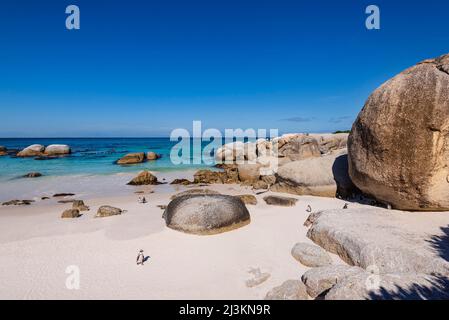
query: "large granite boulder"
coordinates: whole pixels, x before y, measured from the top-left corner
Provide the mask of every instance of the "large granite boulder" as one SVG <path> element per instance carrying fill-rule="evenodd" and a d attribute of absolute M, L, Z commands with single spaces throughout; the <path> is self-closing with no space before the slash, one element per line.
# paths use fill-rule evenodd
<path fill-rule="evenodd" d="M 27 147 L 18 153 L 17 152 L 17 157 L 32 157 L 44 155 L 43 154 L 46 148 L 42 145 L 38 144 L 34 144 Z"/>
<path fill-rule="evenodd" d="M 157 185 L 161 183 L 158 181 L 157 177 L 152 174 L 148 171 L 144 170 L 146 171 L 144 171 L 140 173 L 127 184 L 130 185 L 137 186 L 142 185 Z"/>
<path fill-rule="evenodd" d="M 214 234 L 225 232 L 244 226 L 250 222 L 250 215 L 244 203 L 237 197 L 217 194 L 219 195 L 187 195 L 178 197 L 171 201 L 167 207 L 163 216 L 169 228 L 187 233 L 203 235 Z"/>
<path fill-rule="evenodd" d="M 301 281 L 297 280 L 288 280 L 279 286 L 274 288 L 270 291 L 269 291 L 265 297 L 265 300 L 308 300 L 308 296 L 305 285 Z"/>
<path fill-rule="evenodd" d="M 124 156 L 116 162 L 118 163 L 116 164 L 123 165 L 138 164 L 144 162 L 145 160 L 145 153 L 141 152 L 137 152 L 139 153 L 130 153 Z"/>
<path fill-rule="evenodd" d="M 313 268 L 304 273 L 301 279 L 305 285 L 308 293 L 310 297 L 315 298 L 323 294 L 333 287 L 334 285 L 338 283 L 343 279 L 349 276 L 359 273 L 363 273 L 366 271 L 364 269 L 357 267 L 353 267 L 346 265 L 329 265 L 325 266 Z"/>
<path fill-rule="evenodd" d="M 332 264 L 332 260 L 329 254 L 322 248 L 312 244 L 304 243 L 298 243 L 292 248 L 291 252 L 292 256 L 298 261 L 305 266 L 310 267 L 318 267 L 327 266 Z"/>
<path fill-rule="evenodd" d="M 258 181 L 260 177 L 260 171 L 261 165 L 259 164 L 239 164 L 238 167 L 238 172 L 239 180 L 242 182 L 248 182 L 250 183 Z"/>
<path fill-rule="evenodd" d="M 208 195 L 221 194 L 218 192 L 213 190 L 200 188 L 194 188 L 196 189 L 191 189 L 175 194 L 171 196 L 170 200 L 172 200 L 179 197 L 189 195 Z"/>
<path fill-rule="evenodd" d="M 334 151 L 347 148 L 347 142 L 349 134 L 347 133 L 337 133 L 333 134 L 311 134 L 310 136 L 315 138 L 317 141 L 319 145 L 320 152 L 323 154 L 327 154 Z"/>
<path fill-rule="evenodd" d="M 419 213 L 406 213 L 399 211 L 365 207 L 361 208 L 328 210 L 312 214 L 307 223 L 311 225 L 307 235 L 314 242 L 326 250 L 340 256 L 346 263 L 366 269 L 372 267 L 377 268 L 380 273 L 410 273 L 443 274 L 449 277 L 449 262 L 445 260 L 449 251 L 449 244 L 441 233 L 440 226 L 442 219 L 437 213 L 428 213 L 426 217 Z"/>
<path fill-rule="evenodd" d="M 349 172 L 353 182 L 360 190 L 397 209 L 425 211 L 449 210 L 449 54 L 438 58 L 424 61 L 404 71 L 385 83 L 370 96 L 354 124 L 348 140 L 349 164 Z"/>
<path fill-rule="evenodd" d="M 449 299 L 449 279 L 431 275 L 411 273 L 412 274 L 389 274 L 379 275 L 368 272 L 362 272 L 344 278 L 335 285 L 325 296 L 325 300 L 445 300 Z"/>
<path fill-rule="evenodd" d="M 44 153 L 47 156 L 56 156 L 67 155 L 71 153 L 71 149 L 68 145 L 60 144 L 54 144 L 46 147 Z"/>
<path fill-rule="evenodd" d="M 354 186 L 349 178 L 347 156 L 345 149 L 338 152 L 320 157 L 290 162 L 280 167 L 277 172 L 276 178 L 277 183 L 272 186 L 271 190 L 277 192 L 283 192 L 300 195 L 309 195 L 327 197 L 334 197 L 338 196 L 347 197 L 354 191 Z"/>

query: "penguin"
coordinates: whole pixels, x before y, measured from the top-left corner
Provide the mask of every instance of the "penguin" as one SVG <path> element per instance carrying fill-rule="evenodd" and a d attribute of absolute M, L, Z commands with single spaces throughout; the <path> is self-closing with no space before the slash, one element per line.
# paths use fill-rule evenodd
<path fill-rule="evenodd" d="M 145 258 L 144 255 L 143 250 L 141 249 L 138 254 L 136 261 L 137 265 L 142 265 L 143 267 Z"/>
<path fill-rule="evenodd" d="M 345 203 L 343 209 L 348 209 L 348 203 Z"/>
<path fill-rule="evenodd" d="M 312 213 L 312 209 L 310 205 L 308 205 L 306 211 L 310 213 L 311 211 Z"/>

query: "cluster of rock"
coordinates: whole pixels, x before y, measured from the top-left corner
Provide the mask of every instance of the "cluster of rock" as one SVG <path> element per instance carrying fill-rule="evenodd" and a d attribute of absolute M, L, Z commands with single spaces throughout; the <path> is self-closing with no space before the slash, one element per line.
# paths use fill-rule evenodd
<path fill-rule="evenodd" d="M 65 219 L 69 219 L 78 218 L 82 216 L 81 211 L 88 211 L 91 209 L 87 206 L 86 206 L 83 200 L 71 200 L 72 204 L 72 208 L 66 210 L 62 213 L 61 218 Z M 122 209 L 106 205 L 100 207 L 97 211 L 95 218 L 100 218 L 113 216 L 120 215 L 124 212 Z"/>
<path fill-rule="evenodd" d="M 145 154 L 144 152 L 138 152 L 136 153 L 131 153 L 127 154 L 118 160 L 117 160 L 116 164 L 123 165 L 127 165 L 138 164 L 142 163 L 146 161 L 153 161 L 158 159 L 162 156 L 153 152 L 149 152 Z"/>
<path fill-rule="evenodd" d="M 38 144 L 34 144 L 25 148 L 16 154 L 17 157 L 55 157 L 69 155 L 71 152 L 71 148 L 67 145 L 60 144 L 56 144 L 50 145 L 46 147 L 42 145 Z"/>
<path fill-rule="evenodd" d="M 340 133 L 338 134 L 287 134 L 269 141 L 262 139 L 252 142 L 235 142 L 224 145 L 216 151 L 217 166 L 224 170 L 220 172 L 205 170 L 198 171 L 195 175 L 195 183 L 240 183 L 244 185 L 251 185 L 255 190 L 263 189 L 300 195 L 310 195 L 332 197 L 338 196 L 348 197 L 354 190 L 354 186 L 349 178 L 348 171 L 346 146 L 348 134 Z"/>

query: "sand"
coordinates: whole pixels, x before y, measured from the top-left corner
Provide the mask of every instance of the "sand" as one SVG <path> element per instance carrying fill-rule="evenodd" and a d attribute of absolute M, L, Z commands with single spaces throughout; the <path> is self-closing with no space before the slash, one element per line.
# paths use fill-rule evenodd
<path fill-rule="evenodd" d="M 302 225 L 309 214 L 305 211 L 308 204 L 315 210 L 341 208 L 345 203 L 337 199 L 300 196 L 296 206 L 287 208 L 267 205 L 261 198 L 269 193 L 257 195 L 258 202 L 257 206 L 247 205 L 251 215 L 251 223 L 239 229 L 213 236 L 201 236 L 184 234 L 167 228 L 161 216 L 163 211 L 156 206 L 169 204 L 169 197 L 176 192 L 185 190 L 190 187 L 157 186 L 126 188 L 116 194 L 101 197 L 89 192 L 81 197 L 91 209 L 78 219 L 60 219 L 61 213 L 72 205 L 57 203 L 55 199 L 36 202 L 29 206 L 12 207 L 0 206 L 0 299 L 263 299 L 269 290 L 289 279 L 299 279 L 308 268 L 303 266 L 291 256 L 290 251 L 297 242 L 311 242 L 306 236 L 307 229 Z M 127 210 L 123 215 L 104 218 L 93 218 L 100 205 L 111 205 Z M 208 188 L 227 194 L 254 194 L 251 189 L 237 185 L 213 185 Z M 254 267 L 271 275 L 266 281 L 252 288 L 246 287 L 246 281 L 253 277 L 249 272 Z M 65 273 L 70 265 L 79 269 L 79 289 L 67 289 L 66 284 L 67 279 L 74 275 Z M 150 256 L 144 266 L 138 266 L 135 262 L 139 249 L 143 249 L 146 256 Z M 148 204 L 141 204 L 136 201 L 140 195 L 133 193 L 138 190 L 144 190 Z M 337 256 L 331 255 L 335 263 L 343 263 Z M 350 206 L 362 206 L 357 203 Z"/>

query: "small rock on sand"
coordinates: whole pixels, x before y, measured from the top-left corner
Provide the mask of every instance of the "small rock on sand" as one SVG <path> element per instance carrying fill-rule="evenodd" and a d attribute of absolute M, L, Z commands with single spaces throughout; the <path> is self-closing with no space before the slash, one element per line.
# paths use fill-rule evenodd
<path fill-rule="evenodd" d="M 175 179 L 169 184 L 174 185 L 189 185 L 194 183 L 190 181 L 187 179 Z"/>
<path fill-rule="evenodd" d="M 89 207 L 85 205 L 84 201 L 82 200 L 74 200 L 72 206 L 73 209 L 78 209 L 80 211 L 89 211 Z"/>
<path fill-rule="evenodd" d="M 53 197 L 66 197 L 73 196 L 76 194 L 70 193 L 56 193 L 58 194 L 54 194 Z"/>
<path fill-rule="evenodd" d="M 81 212 L 77 209 L 69 209 L 67 210 L 66 210 L 62 213 L 61 218 L 77 218 L 81 216 L 80 213 Z"/>
<path fill-rule="evenodd" d="M 269 291 L 265 297 L 265 300 L 308 300 L 308 296 L 305 285 L 301 281 L 297 280 L 288 280 L 279 286 L 274 288 L 270 291 Z"/>
<path fill-rule="evenodd" d="M 12 201 L 3 202 L 2 204 L 3 206 L 18 205 L 29 205 L 35 201 L 33 200 L 10 200 Z"/>
<path fill-rule="evenodd" d="M 293 257 L 305 266 L 310 267 L 319 267 L 333 264 L 332 263 L 332 260 L 329 254 L 322 248 L 315 245 L 304 243 L 297 243 L 292 249 L 291 253 Z"/>
<path fill-rule="evenodd" d="M 257 205 L 257 198 L 253 195 L 246 194 L 244 195 L 238 195 L 237 197 L 241 199 L 245 204 L 250 205 Z"/>
<path fill-rule="evenodd" d="M 110 206 L 101 206 L 98 210 L 96 216 L 94 217 L 107 217 L 116 215 L 120 215 L 124 212 L 122 211 L 124 210 Z"/>
<path fill-rule="evenodd" d="M 143 185 L 156 185 L 160 184 L 158 181 L 157 177 L 152 174 L 148 171 L 146 171 L 146 170 L 142 172 L 136 177 L 129 182 L 128 185 L 132 185 L 136 186 Z"/>
<path fill-rule="evenodd" d="M 274 196 L 267 196 L 263 198 L 265 202 L 269 205 L 273 205 L 280 206 L 288 207 L 295 206 L 298 200 L 298 199 L 288 197 Z"/>

